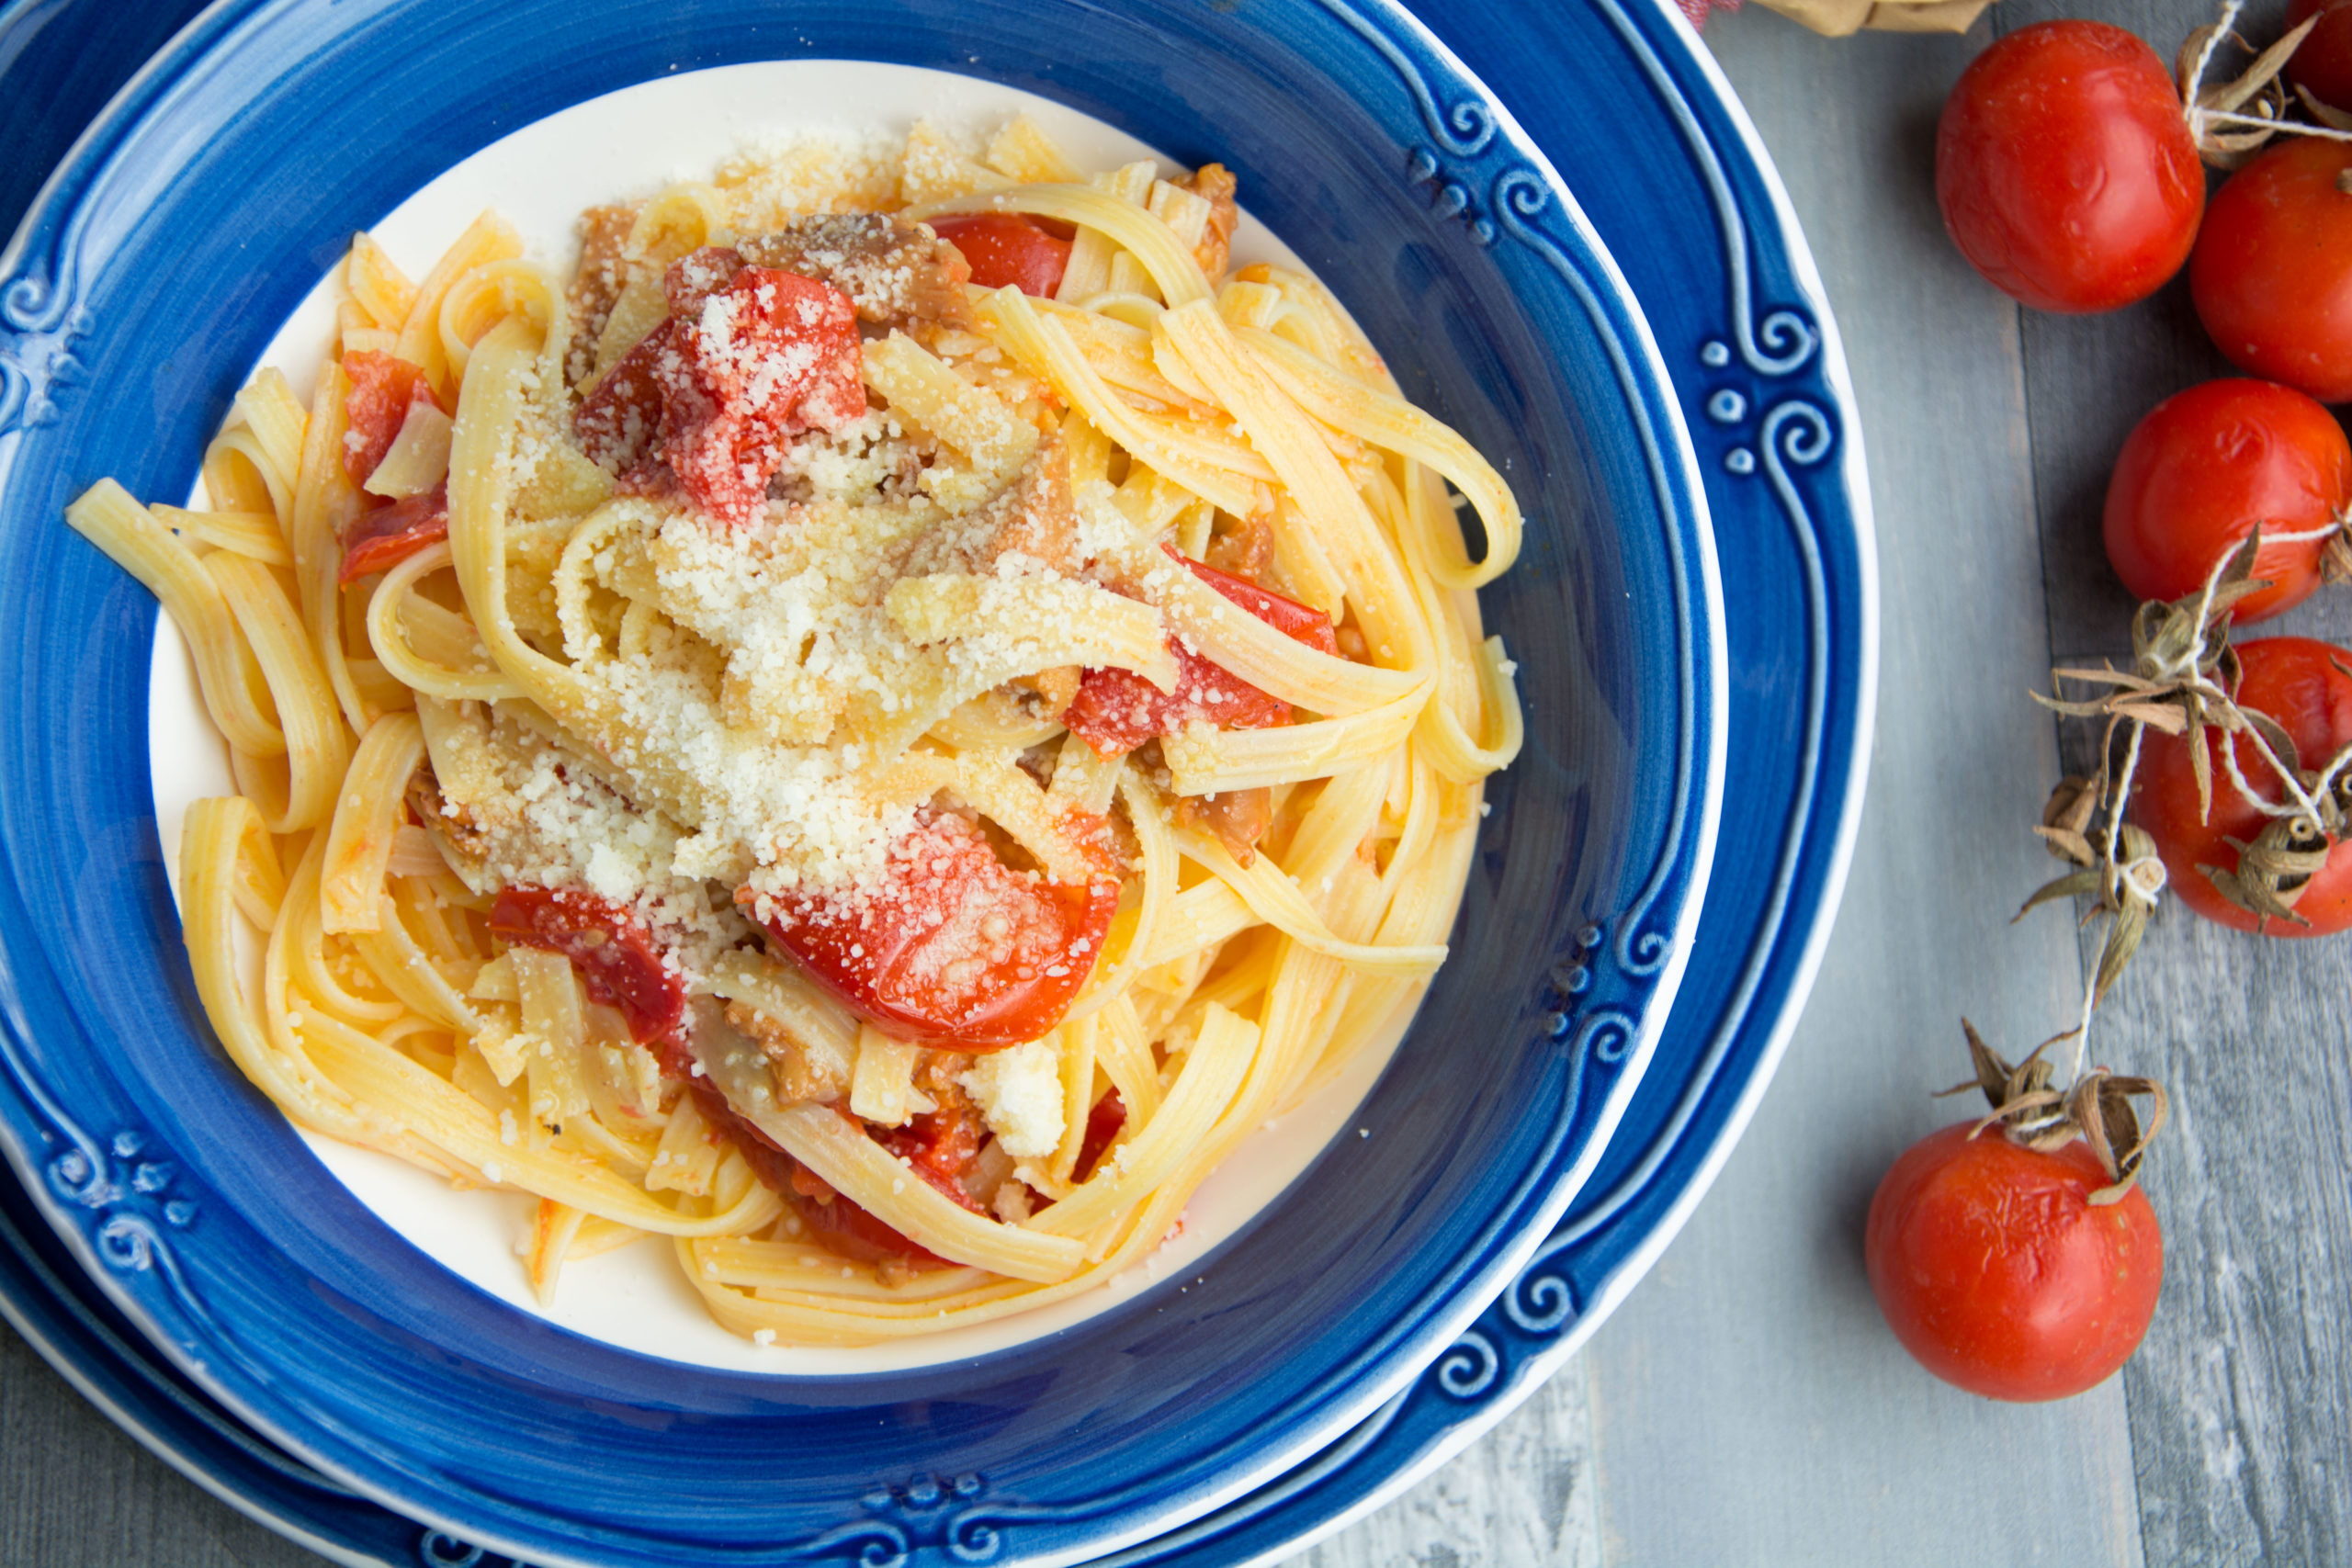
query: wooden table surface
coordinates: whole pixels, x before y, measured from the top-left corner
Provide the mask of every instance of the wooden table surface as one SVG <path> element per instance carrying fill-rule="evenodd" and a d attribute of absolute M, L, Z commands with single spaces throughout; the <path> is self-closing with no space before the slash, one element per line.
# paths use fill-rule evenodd
<path fill-rule="evenodd" d="M 2227 369 L 2203 339 L 2179 285 L 2125 312 L 2083 320 L 2024 313 L 1974 277 L 1944 239 L 1931 197 L 1933 125 L 1946 89 L 1991 34 L 2063 13 L 2042 0 L 2006 0 L 1966 38 L 1873 35 L 1824 41 L 1760 9 L 1714 18 L 1705 35 L 1771 149 L 1820 264 L 1850 360 L 1871 474 L 1883 584 L 1883 679 L 1868 807 L 1836 937 L 1776 1085 L 1692 1223 L 1580 1357 L 1472 1449 L 1382 1509 L 1291 1560 L 1303 1568 L 1842 1565 L 2352 1563 L 2352 1376 L 2343 1317 L 2352 1292 L 2352 1200 L 2348 1200 L 2352 946 L 2238 936 L 2167 907 L 2103 1016 L 2098 1056 L 2168 1085 L 2175 1112 L 2147 1179 L 2168 1247 L 2164 1298 L 2147 1344 L 2118 1380 L 2054 1406 L 2000 1406 L 1948 1390 L 1914 1367 L 1881 1325 L 1860 1266 L 1861 1220 L 1876 1179 L 1899 1148 L 1958 1113 L 1928 1095 L 1964 1075 L 1960 1014 L 2013 1054 L 2070 1021 L 2084 970 L 2063 912 L 2007 919 L 2053 866 L 2027 831 L 2061 765 L 2060 731 L 2027 701 L 2054 660 L 2126 652 L 2129 604 L 2100 556 L 2097 516 L 2109 463 L 2126 431 L 2160 396 Z M 266 1566 L 320 1561 L 232 1512 L 113 1429 L 16 1338 L 0 1329 L 0 1564 L 44 1568 Z M 2135 29 L 2165 53 L 2210 12 L 2199 0 L 2080 0 L 2076 8 Z M 2274 626 L 2352 644 L 2352 589 L 2334 590 Z"/>

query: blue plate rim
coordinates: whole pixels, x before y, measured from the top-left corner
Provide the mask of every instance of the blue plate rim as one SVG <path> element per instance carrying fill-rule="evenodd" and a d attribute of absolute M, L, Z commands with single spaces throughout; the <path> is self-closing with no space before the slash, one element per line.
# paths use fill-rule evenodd
<path fill-rule="evenodd" d="M 156 73 L 166 70 L 175 51 L 183 62 L 195 57 L 188 52 L 205 40 L 238 6 L 225 3 L 197 21 L 188 31 L 155 57 L 126 90 L 124 97 L 135 97 Z M 1694 841 L 1702 852 L 1690 886 L 1695 893 L 1713 863 L 1713 803 L 1720 794 L 1724 762 L 1720 746 L 1712 748 L 1707 766 L 1706 794 L 1710 804 Z M 61 182 L 68 178 L 76 161 L 97 156 L 96 150 L 109 140 L 108 132 L 125 129 L 111 109 L 78 141 L 66 161 L 43 191 L 40 205 L 51 201 Z M 1664 416 L 1679 439 L 1675 445 L 1688 494 L 1698 499 L 1692 511 L 1703 517 L 1703 493 L 1678 403 L 1668 398 L 1662 402 Z M 1625 1043 L 1631 1045 L 1623 1079 L 1629 1091 L 1664 1022 L 1662 1007 L 1646 1018 L 1638 1031 L 1631 1032 Z M 1716 637 L 1709 650 L 1710 732 L 1720 735 L 1726 699 L 1724 693 L 1724 660 L 1721 639 Z M 1657 971 L 1662 982 L 1654 994 L 1667 997 L 1689 953 L 1689 934 L 1692 922 L 1688 916 L 1674 922 L 1677 935 Z M 1403 9 L 1384 4 L 1376 6 L 1419 33 L 1424 45 L 1458 68 L 1458 63 Z M 1708 599 L 1720 602 L 1720 585 L 1713 568 L 1712 551 L 1702 547 L 1702 573 Z M 31 218 L 0 263 L 0 271 L 17 266 L 34 226 Z M 1630 317 L 1640 339 L 1647 366 L 1654 373 L 1662 369 L 1655 344 L 1650 343 L 1637 312 Z M 1578 1164 L 1578 1174 L 1589 1172 L 1603 1141 L 1596 1134 Z M 1555 1201 L 1547 1205 L 1547 1215 L 1566 1205 L 1574 1184 L 1573 1179 L 1555 1191 Z M 1623 1096 L 1611 1097 L 1602 1133 L 1623 1109 Z M 1518 150 L 1521 157 L 1549 170 L 1539 151 L 1523 144 Z M 1386 1392 L 1385 1383 L 1351 1403 L 1374 1402 Z M 1532 1247 L 1540 1238 L 1543 1227 L 1538 1225 L 1524 1246 Z M 1572 220 L 1581 228 L 1582 220 L 1571 205 L 1567 209 Z M 110 1288 L 114 1283 L 101 1269 L 95 1276 Z M 1594 242 L 1591 252 L 1606 261 L 1606 252 Z M 1409 1371 L 1393 1376 L 1389 1381 L 1409 1380 Z M 1331 0 L 1321 0 L 1329 10 L 1340 10 Z M 17 303 L 21 296 L 12 288 L 9 302 Z M 1686 908 L 1694 913 L 1698 903 L 1694 896 Z M 1663 386 L 1663 377 L 1654 374 L 1653 380 Z M 1707 537 L 1702 526 L 1698 536 L 1702 541 Z M 1645 897 L 1635 912 L 1650 901 Z M 18 279 L 20 285 L 32 280 Z"/>

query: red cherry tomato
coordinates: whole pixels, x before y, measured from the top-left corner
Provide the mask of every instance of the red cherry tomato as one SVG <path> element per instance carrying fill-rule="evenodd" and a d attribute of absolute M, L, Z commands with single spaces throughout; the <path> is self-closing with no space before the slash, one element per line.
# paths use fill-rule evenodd
<path fill-rule="evenodd" d="M 2352 170 L 2352 146 L 2314 137 L 2282 138 L 2230 177 L 2212 200 L 2189 265 L 2194 307 L 2215 344 L 2232 362 L 2252 374 L 2299 389 L 2324 402 L 2352 400 L 2352 196 L 2337 183 Z"/>
<path fill-rule="evenodd" d="M 2160 403 L 2134 428 L 2119 455 L 2104 503 L 2104 537 L 2109 558 L 2125 585 L 2139 599 L 2172 600 L 2200 590 L 2214 569 L 2258 524 L 2267 536 L 2312 531 L 2334 523 L 2352 502 L 2352 445 L 2328 410 L 2293 389 L 2251 379 L 2222 379 L 2191 388 Z M 2317 588 L 2324 539 L 2277 544 L 2266 538 L 2254 574 L 2274 585 L 2238 603 L 2233 615 L 2240 624 L 2256 621 L 2298 604 Z"/>
<path fill-rule="evenodd" d="M 1276 728 L 1291 723 L 1291 707 L 1177 641 L 1170 645 L 1177 665 L 1176 690 L 1164 694 L 1139 675 L 1122 669 L 1088 669 L 1064 717 L 1069 728 L 1101 756 L 1112 757 L 1201 718 L 1225 728 Z M 1191 572 L 1227 599 L 1290 637 L 1327 654 L 1337 653 L 1337 637 L 1329 615 L 1239 578 L 1178 556 Z"/>
<path fill-rule="evenodd" d="M 568 889 L 519 886 L 502 890 L 491 908 L 489 924 L 492 934 L 508 942 L 560 953 L 571 961 L 591 999 L 618 1010 L 629 1023 L 632 1038 L 640 1044 L 669 1038 L 676 1031 L 685 1010 L 684 987 L 676 973 L 665 964 L 650 932 L 616 904 L 592 894 Z"/>
<path fill-rule="evenodd" d="M 1092 971 L 1118 901 L 1120 883 L 1104 870 L 1082 885 L 1057 883 L 1006 867 L 977 829 L 950 814 L 927 815 L 891 850 L 890 881 L 876 892 L 819 897 L 795 895 L 771 900 L 763 926 L 819 985 L 887 1032 L 960 1051 L 986 1052 L 1039 1038 L 1061 1018 Z M 758 900 L 745 888 L 738 900 L 755 910 Z"/>
<path fill-rule="evenodd" d="M 2298 48 L 2285 70 L 2288 79 L 2330 107 L 2352 107 L 2352 10 L 2345 9 L 2343 0 L 2292 0 L 2288 11 L 2287 30 L 2290 30 L 2318 13 L 2322 19 Z"/>
<path fill-rule="evenodd" d="M 2067 19 L 2029 26 L 1995 41 L 1960 77 L 1944 107 L 1937 137 L 1937 196 L 1947 228 L 1963 255 L 1995 286 L 2030 307 L 2059 312 L 2104 311 L 2144 298 L 2172 276 L 2190 253 L 2205 196 L 2203 172 L 2170 74 L 2155 52 L 2137 37 L 2107 24 Z"/>
<path fill-rule="evenodd" d="M 674 311 L 631 348 L 580 402 L 573 427 L 587 456 L 635 482 L 647 482 L 649 464 L 664 463 L 680 489 L 704 511 L 733 525 L 748 524 L 766 503 L 766 486 L 782 463 L 786 439 L 811 428 L 834 430 L 863 414 L 865 407 L 854 306 L 848 297 L 829 285 L 780 269 L 743 265 L 733 249 L 707 246 L 673 264 L 664 276 L 665 294 Z"/>
<path fill-rule="evenodd" d="M 1068 236 L 1057 237 L 1028 216 L 1010 213 L 984 213 L 933 219 L 929 226 L 937 236 L 956 247 L 971 267 L 971 282 L 989 289 L 1012 286 L 1033 297 L 1051 297 L 1058 288 L 1069 260 L 1072 243 Z"/>
<path fill-rule="evenodd" d="M 2014 1145 L 1996 1128 L 1971 1136 L 1973 1123 L 1957 1123 L 1929 1135 L 1899 1156 L 1876 1190 L 1867 1219 L 1864 1259 L 1873 1292 L 1894 1336 L 1929 1372 L 1968 1392 L 2007 1401 L 2041 1401 L 2070 1396 L 2102 1382 L 2123 1364 L 2143 1337 L 2161 1288 L 2163 1251 L 2160 1230 L 2148 1199 L 2136 1186 L 2112 1204 L 2092 1205 L 2087 1197 L 2109 1182 L 2096 1156 L 2080 1141 L 2047 1154 Z"/>
<path fill-rule="evenodd" d="M 357 439 L 345 441 L 342 457 L 346 473 L 355 484 L 364 484 L 392 446 L 413 401 L 439 404 L 424 370 L 413 363 L 381 352 L 363 350 L 343 355 L 339 364 L 349 384 L 344 402 L 350 434 Z"/>
<path fill-rule="evenodd" d="M 2250 841 L 2267 820 L 2231 783 L 2222 748 L 2234 751 L 2241 774 L 2268 801 L 2284 795 L 2250 740 L 2209 728 L 2199 737 L 2170 737 L 2152 729 L 2145 735 L 2129 815 L 2151 834 L 2166 868 L 2169 888 L 2199 914 L 2227 926 L 2280 936 L 2324 935 L 2352 927 L 2352 842 L 2338 842 L 2293 908 L 2308 925 L 2273 919 L 2266 922 L 2226 900 L 2198 867 L 2208 864 L 2233 873 L 2239 869 L 2238 850 L 2226 840 Z M 2271 637 L 2235 645 L 2243 673 L 2238 702 L 2271 716 L 2294 739 L 2304 768 L 2318 768 L 2352 739 L 2352 678 L 2335 664 L 2352 665 L 2352 654 L 2308 637 Z M 2191 744 L 2208 746 L 2214 781 L 2210 816 L 2200 822 Z"/>

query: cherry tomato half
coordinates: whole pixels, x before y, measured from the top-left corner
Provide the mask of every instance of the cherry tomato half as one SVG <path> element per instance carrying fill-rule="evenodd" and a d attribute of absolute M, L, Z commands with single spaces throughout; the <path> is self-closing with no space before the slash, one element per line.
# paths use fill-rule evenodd
<path fill-rule="evenodd" d="M 1106 869 L 1082 884 L 1060 884 L 1007 867 L 976 828 L 949 814 L 927 814 L 892 849 L 886 886 L 863 896 L 793 896 L 770 899 L 763 926 L 819 985 L 888 1033 L 960 1051 L 985 1052 L 1035 1040 L 1058 1022 L 1093 970 L 1119 898 L 1120 884 Z M 745 888 L 737 898 L 756 912 L 758 900 Z"/>
<path fill-rule="evenodd" d="M 2299 389 L 2324 402 L 2352 400 L 2352 195 L 2338 184 L 2352 169 L 2352 146 L 2314 137 L 2288 137 L 2276 142 L 2230 177 L 2211 204 L 2189 265 L 2192 299 L 2207 332 L 2225 357 L 2250 373 Z"/>
<path fill-rule="evenodd" d="M 930 225 L 935 234 L 955 246 L 968 262 L 973 284 L 991 288 L 1012 286 L 1034 297 L 1051 297 L 1059 287 L 1072 248 L 1069 236 L 1051 233 L 1035 219 L 1014 213 L 987 213 L 935 218 Z"/>
<path fill-rule="evenodd" d="M 2201 589 L 2214 569 L 2258 524 L 2268 536 L 2324 528 L 2352 502 L 2352 445 L 2326 408 L 2293 389 L 2251 379 L 2221 379 L 2193 387 L 2161 402 L 2132 432 L 2118 457 L 2106 497 L 2103 531 L 2109 559 L 2136 598 L 2171 601 Z M 2279 543 L 2267 539 L 2257 556 L 2255 575 L 2274 584 L 2234 606 L 2236 622 L 2255 622 L 2298 604 L 2317 588 L 2325 539 Z"/>
<path fill-rule="evenodd" d="M 1898 1156 L 1877 1189 L 1866 1221 L 1865 1257 L 1870 1283 L 1889 1325 L 1907 1350 L 1936 1376 L 1971 1393 L 2009 1401 L 2043 1401 L 2083 1393 L 2113 1374 L 2138 1347 L 2154 1313 L 2162 1280 L 2162 1239 L 2153 1207 L 2136 1186 L 2112 1204 L 2092 1205 L 2087 1197 L 2109 1182 L 2096 1156 L 2080 1141 L 2048 1154 L 2014 1145 L 1996 1128 L 1971 1136 L 1973 1124 L 1963 1122 L 1932 1134 Z"/>
<path fill-rule="evenodd" d="M 2204 175 L 2168 70 L 2149 45 L 2120 28 L 2097 22 L 2065 19 L 2026 27 L 1994 42 L 1960 77 L 1944 107 L 1937 137 L 1937 197 L 1948 231 L 1963 255 L 1996 287 L 2030 307 L 2058 312 L 2105 311 L 2143 298 L 2172 277 L 2190 253 L 2204 199 Z"/>
<path fill-rule="evenodd" d="M 510 943 L 560 953 L 571 961 L 591 999 L 618 1010 L 628 1021 L 633 1040 L 641 1044 L 668 1039 L 677 1029 L 685 1012 L 685 989 L 676 971 L 665 962 L 652 934 L 616 903 L 582 890 L 511 886 L 498 894 L 487 919 L 492 934 Z"/>
<path fill-rule="evenodd" d="M 2291 0 L 2285 24 L 2289 31 L 2318 13 L 2322 19 L 2296 50 L 2285 70 L 2290 82 L 2305 89 L 2321 101 L 2335 107 L 2352 107 L 2352 11 L 2345 8 L 2344 0 Z"/>
<path fill-rule="evenodd" d="M 2197 738 L 2147 732 L 2130 804 L 2130 817 L 2149 831 L 2166 868 L 2169 888 L 2199 915 L 2231 927 L 2278 936 L 2320 936 L 2352 927 L 2352 842 L 2338 842 L 2293 908 L 2309 925 L 2274 919 L 2263 923 L 2222 897 L 2198 867 L 2208 864 L 2234 873 L 2239 867 L 2239 852 L 2227 840 L 2251 841 L 2267 819 L 2233 788 L 2222 748 L 2234 751 L 2241 774 L 2267 800 L 2280 800 L 2283 792 L 2248 739 L 2223 736 L 2210 727 Z M 2352 739 L 2352 677 L 2335 665 L 2352 666 L 2352 653 L 2311 638 L 2271 637 L 2235 645 L 2243 673 L 2238 702 L 2275 718 L 2294 739 L 2304 768 L 2318 768 Z M 2210 816 L 2200 822 L 2191 744 L 2208 746 L 2214 783 Z"/>

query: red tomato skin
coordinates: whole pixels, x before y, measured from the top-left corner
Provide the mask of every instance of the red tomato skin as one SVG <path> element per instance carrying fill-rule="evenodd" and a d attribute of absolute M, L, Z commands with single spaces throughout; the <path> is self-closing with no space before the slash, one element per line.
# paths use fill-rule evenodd
<path fill-rule="evenodd" d="M 2191 297 L 2199 318 L 2219 351 L 2247 373 L 2289 385 L 2329 404 L 2352 400 L 2352 195 L 2337 188 L 2337 178 L 2352 166 L 2352 147 L 2318 138 L 2288 137 L 2275 143 L 2225 181 L 2210 208 L 2189 265 Z"/>
<path fill-rule="evenodd" d="M 2252 379 L 2222 379 L 2193 387 L 2158 404 L 2132 431 L 2119 455 L 2105 501 L 2103 527 L 2107 554 L 2119 577 L 2136 598 L 2169 601 L 2200 591 L 2212 570 L 2259 523 L 2267 535 L 2313 530 L 2333 522 L 2352 500 L 2352 444 L 2325 407 L 2293 389 Z M 2324 540 L 2264 544 L 2254 574 L 2275 585 L 2237 604 L 2233 619 L 2242 624 L 2256 622 L 2297 604 L 2317 589 Z"/>
<path fill-rule="evenodd" d="M 924 818 L 893 850 L 890 885 L 862 906 L 797 894 L 769 900 L 765 915 L 748 887 L 736 897 L 812 980 L 884 1032 L 952 1050 L 984 1054 L 1036 1039 L 1059 1021 L 1092 972 L 1119 899 L 1120 885 L 1104 865 L 1084 885 L 1052 882 L 1006 868 L 978 833 L 950 816 Z M 991 913 L 1014 928 L 1003 959 L 971 953 L 965 936 Z"/>
<path fill-rule="evenodd" d="M 673 311 L 626 354 L 579 403 L 573 427 L 590 458 L 618 472 L 627 486 L 660 490 L 667 478 L 704 512 L 733 525 L 750 523 L 765 505 L 767 482 L 782 463 L 784 441 L 809 428 L 834 429 L 862 415 L 865 407 L 854 306 L 838 288 L 786 271 L 742 265 L 739 252 L 707 246 L 673 264 L 664 276 L 665 296 Z M 704 331 L 705 310 L 714 299 L 725 306 L 716 336 Z M 796 348 L 808 351 L 796 366 L 786 355 Z"/>
<path fill-rule="evenodd" d="M 591 999 L 618 1010 L 628 1021 L 633 1041 L 643 1044 L 673 1037 L 686 1011 L 684 984 L 663 960 L 650 932 L 618 906 L 595 895 L 571 889 L 516 886 L 500 892 L 487 918 L 491 932 L 506 942 L 560 953 L 571 961 Z"/>
<path fill-rule="evenodd" d="M 426 493 L 404 498 L 356 514 L 342 536 L 344 558 L 338 571 L 338 584 L 346 586 L 368 576 L 387 571 L 404 559 L 447 537 L 448 521 L 446 483 Z"/>
<path fill-rule="evenodd" d="M 1277 728 L 1292 722 L 1291 707 L 1177 641 L 1170 646 L 1178 667 L 1176 690 L 1163 694 L 1138 674 L 1121 669 L 1088 669 L 1064 720 L 1101 757 L 1115 756 L 1200 718 L 1224 728 Z M 1329 615 L 1246 581 L 1171 552 L 1171 556 L 1220 594 L 1293 639 L 1329 654 L 1337 654 L 1336 635 Z"/>
<path fill-rule="evenodd" d="M 2096 1157 L 2080 1141 L 2048 1154 L 2019 1147 L 1994 1128 L 1971 1137 L 1973 1123 L 1962 1122 L 1929 1135 L 1897 1157 L 1873 1196 L 1866 1225 L 1865 1258 L 1872 1292 L 1898 1340 L 1929 1372 L 1970 1393 L 2005 1401 L 2039 1402 L 2078 1394 L 2112 1376 L 2137 1348 L 2153 1315 L 2163 1280 L 2163 1242 L 2153 1207 L 2136 1186 L 2113 1204 L 2094 1206 L 2086 1199 L 2109 1181 Z"/>
<path fill-rule="evenodd" d="M 1948 97 L 1937 131 L 1937 197 L 1947 228 L 1961 252 L 1990 283 L 2028 306 L 2054 312 L 2081 313 L 2111 310 L 2148 296 L 2173 276 L 2190 254 L 2204 200 L 2204 175 L 2168 71 L 2149 45 L 2122 29 L 2101 23 L 2068 19 L 2026 27 L 1996 41 L 1967 68 Z"/>
<path fill-rule="evenodd" d="M 2341 0 L 2294 0 L 2289 8 L 2286 26 L 2289 31 L 2315 14 L 2324 12 L 2321 21 L 2297 48 L 2285 71 L 2290 82 L 2306 89 L 2320 101 L 2339 108 L 2352 107 L 2352 10 L 2346 10 Z"/>
<path fill-rule="evenodd" d="M 2168 888 L 2199 915 L 2234 929 L 2286 937 L 2323 936 L 2352 927 L 2352 841 L 2339 841 L 2293 908 L 2309 925 L 2278 920 L 2264 922 L 2225 899 L 2198 868 L 2201 864 L 2236 871 L 2239 853 L 2226 840 L 2252 840 L 2267 819 L 2232 787 L 2221 747 L 2235 749 L 2241 773 L 2270 800 L 2281 798 L 2275 781 L 2251 743 L 2208 729 L 2194 742 L 2207 745 L 2213 763 L 2214 787 L 2210 816 L 2200 823 L 2189 736 L 2171 737 L 2152 729 L 2144 737 L 2129 816 L 2150 832 L 2166 869 Z M 2268 637 L 2235 644 L 2243 672 L 2238 702 L 2271 716 L 2293 737 L 2306 768 L 2320 766 L 2352 739 L 2352 679 L 2331 661 L 2352 665 L 2352 653 L 2308 637 Z"/>
<path fill-rule="evenodd" d="M 355 484 L 364 485 L 393 444 L 413 403 L 422 401 L 439 405 L 423 369 L 410 362 L 381 352 L 362 350 L 343 355 L 340 364 L 348 384 L 344 404 L 349 432 L 358 439 L 344 444 L 343 460 L 345 472 Z"/>
<path fill-rule="evenodd" d="M 971 267 L 970 282 L 989 289 L 1012 286 L 1029 296 L 1051 298 L 1059 288 L 1071 250 L 1071 241 L 1051 235 L 1027 216 L 1007 212 L 934 218 L 929 225 L 937 236 L 956 247 Z"/>

